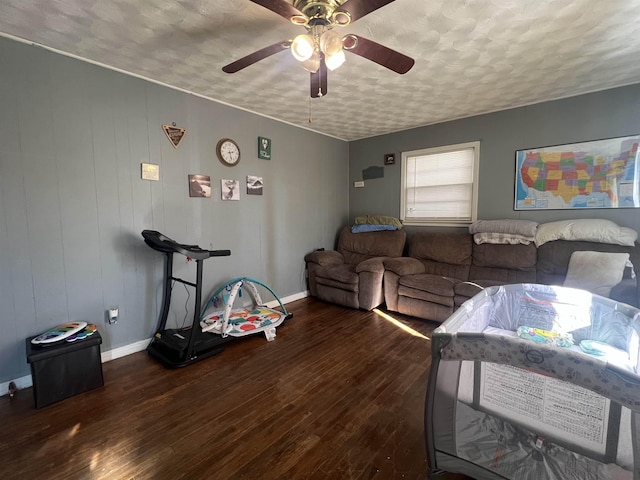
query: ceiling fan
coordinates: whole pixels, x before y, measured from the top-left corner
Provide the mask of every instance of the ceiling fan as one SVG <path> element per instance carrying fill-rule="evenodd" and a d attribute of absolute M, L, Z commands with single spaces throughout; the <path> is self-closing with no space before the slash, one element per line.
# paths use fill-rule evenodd
<path fill-rule="evenodd" d="M 324 96 L 327 92 L 327 69 L 333 70 L 341 65 L 345 60 L 345 51 L 358 55 L 400 74 L 408 72 L 415 63 L 412 58 L 373 41 L 351 33 L 341 37 L 333 27 L 343 27 L 396 0 L 292 0 L 250 0 L 290 20 L 293 24 L 302 26 L 308 31 L 290 40 L 281 41 L 252 53 L 223 67 L 225 73 L 235 73 L 259 61 L 289 48 L 293 55 L 310 74 L 310 97 L 315 98 Z"/>

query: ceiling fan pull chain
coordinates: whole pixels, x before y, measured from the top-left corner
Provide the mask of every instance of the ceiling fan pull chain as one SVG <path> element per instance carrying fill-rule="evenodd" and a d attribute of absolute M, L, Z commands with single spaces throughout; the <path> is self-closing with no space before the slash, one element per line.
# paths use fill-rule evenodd
<path fill-rule="evenodd" d="M 311 98 L 310 96 L 308 100 L 309 104 L 309 110 L 308 123 L 312 123 L 311 105 Z"/>

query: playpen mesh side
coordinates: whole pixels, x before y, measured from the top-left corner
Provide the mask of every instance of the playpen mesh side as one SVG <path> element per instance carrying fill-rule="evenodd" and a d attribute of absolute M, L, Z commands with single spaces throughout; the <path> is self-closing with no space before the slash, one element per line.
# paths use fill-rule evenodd
<path fill-rule="evenodd" d="M 520 376 L 516 368 L 485 362 L 442 361 L 434 362 L 436 379 L 434 395 L 426 411 L 425 426 L 428 438 L 430 467 L 432 471 L 440 470 L 463 473 L 474 478 L 522 480 L 640 480 L 637 455 L 640 426 L 635 412 L 603 397 L 573 384 L 525 371 L 525 377 Z M 532 389 L 539 392 L 534 398 L 526 398 Z M 510 376 L 504 377 L 504 369 L 513 369 Z M 520 406 L 514 402 L 524 399 Z"/>

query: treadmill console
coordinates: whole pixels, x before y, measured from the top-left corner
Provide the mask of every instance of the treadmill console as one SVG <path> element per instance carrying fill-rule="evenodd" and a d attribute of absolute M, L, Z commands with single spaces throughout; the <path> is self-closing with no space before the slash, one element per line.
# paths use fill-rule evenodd
<path fill-rule="evenodd" d="M 216 256 L 228 256 L 231 254 L 230 250 L 209 250 L 203 249 L 196 245 L 191 245 L 181 244 L 177 242 L 157 231 L 151 230 L 143 230 L 142 233 L 145 243 L 153 249 L 162 253 L 179 253 L 195 260 L 201 260 Z"/>

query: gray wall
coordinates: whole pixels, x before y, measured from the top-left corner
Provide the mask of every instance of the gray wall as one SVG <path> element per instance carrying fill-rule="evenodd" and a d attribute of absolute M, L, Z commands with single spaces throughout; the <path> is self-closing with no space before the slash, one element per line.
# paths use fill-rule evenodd
<path fill-rule="evenodd" d="M 544 222 L 574 218 L 605 218 L 640 231 L 640 211 L 636 209 L 607 209 L 539 211 L 514 211 L 515 151 L 521 149 L 592 140 L 640 133 L 640 83 L 631 86 L 498 112 L 404 131 L 352 142 L 349 147 L 350 213 L 351 222 L 358 215 L 375 213 L 400 216 L 400 152 L 436 146 L 480 140 L 479 202 L 478 217 L 484 219 L 516 218 Z M 367 180 L 364 188 L 353 188 L 353 182 L 362 179 L 362 170 L 372 165 L 383 165 L 383 155 L 387 153 L 396 153 L 396 165 L 384 167 L 384 178 Z"/>
<path fill-rule="evenodd" d="M 153 334 L 161 298 L 162 256 L 145 245 L 140 234 L 143 229 L 156 229 L 183 243 L 198 244 L 206 248 L 231 249 L 232 256 L 204 261 L 204 295 L 233 277 L 250 276 L 268 283 L 282 298 L 305 291 L 303 256 L 316 247 L 332 248 L 337 230 L 348 221 L 348 144 L 343 142 L 31 46 L 0 38 L 0 309 L 0 383 L 29 374 L 23 340 L 65 321 L 84 320 L 98 324 L 104 340 L 103 351 L 147 339 Z M 215 145 L 221 137 L 235 138 L 243 151 L 239 165 L 231 169 L 217 162 Z M 211 175 L 213 198 L 189 198 L 187 174 Z M 237 202 L 220 201 L 220 178 L 241 180 L 241 199 Z M 188 131 L 179 148 L 174 150 L 160 126 L 174 122 Z M 185 317 L 185 290 L 178 284 L 170 321 L 180 325 Z M 263 176 L 264 196 L 246 196 L 246 175 Z M 152 182 L 140 179 L 141 162 L 160 164 L 160 182 Z M 257 136 L 272 139 L 272 160 L 257 159 Z M 120 322 L 114 326 L 105 326 L 105 311 L 111 304 L 120 306 Z M 177 259 L 174 274 L 192 280 L 196 268 Z"/>

